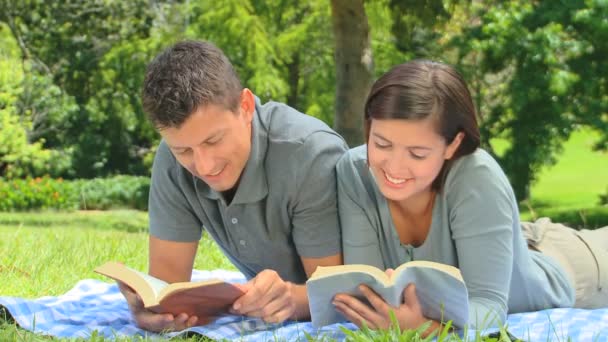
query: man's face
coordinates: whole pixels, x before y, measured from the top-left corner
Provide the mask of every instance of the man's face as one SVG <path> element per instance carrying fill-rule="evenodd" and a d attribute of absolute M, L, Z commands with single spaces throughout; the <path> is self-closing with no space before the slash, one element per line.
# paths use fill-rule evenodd
<path fill-rule="evenodd" d="M 179 163 L 194 175 L 201 179 L 215 191 L 220 192 L 231 190 L 237 185 L 250 155 L 252 130 L 251 126 L 253 114 L 253 95 L 246 89 L 241 97 L 251 95 L 250 99 L 242 100 L 237 112 L 230 111 L 219 105 L 208 105 L 199 108 L 178 128 L 167 128 L 159 131 Z"/>

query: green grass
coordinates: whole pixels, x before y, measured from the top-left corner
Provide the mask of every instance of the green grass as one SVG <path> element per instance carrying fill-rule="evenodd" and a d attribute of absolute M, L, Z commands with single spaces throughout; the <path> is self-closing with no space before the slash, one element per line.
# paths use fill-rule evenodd
<path fill-rule="evenodd" d="M 73 287 L 78 281 L 86 278 L 107 279 L 93 272 L 93 268 L 109 260 L 121 261 L 136 269 L 147 270 L 147 213 L 132 211 L 108 211 L 106 212 L 82 212 L 0 213 L 0 273 L 1 295 L 31 298 L 61 295 Z M 215 244 L 206 235 L 201 241 L 195 263 L 195 269 L 234 269 Z M 0 312 L 0 341 L 47 341 L 56 339 L 42 336 L 20 329 L 13 323 L 3 320 Z M 350 334 L 350 341 L 370 341 L 375 340 L 384 333 L 364 330 Z M 405 331 L 400 341 L 423 341 L 419 334 L 411 331 Z M 448 334 L 438 341 L 462 341 L 458 336 Z M 401 333 L 393 329 L 386 332 L 385 341 Z M 137 337 L 117 339 L 119 341 L 147 341 L 147 339 Z M 315 341 L 333 341 L 333 339 L 320 335 Z M 88 341 L 107 341 L 101 337 L 94 335 Z M 191 337 L 178 340 L 197 341 L 201 338 Z M 128 222 L 122 228 L 120 222 L 124 220 Z M 473 341 L 483 341 L 480 337 Z"/>
<path fill-rule="evenodd" d="M 546 206 L 565 209 L 570 208 L 587 208 L 597 206 L 599 202 L 599 195 L 608 192 L 608 152 L 592 151 L 592 146 L 598 139 L 598 133 L 591 131 L 576 131 L 565 145 L 563 152 L 559 155 L 557 164 L 553 166 L 542 169 L 538 176 L 539 181 L 532 186 L 531 197 L 533 206 Z"/>
<path fill-rule="evenodd" d="M 2 295 L 29 297 L 44 295 L 58 295 L 67 291 L 80 279 L 87 278 L 107 279 L 92 272 L 93 268 L 109 260 L 116 260 L 141 270 L 147 270 L 148 222 L 147 213 L 126 210 L 124 211 L 59 213 L 55 212 L 39 213 L 0 213 L 0 273 L 2 280 Z M 201 242 L 195 264 L 196 269 L 234 268 L 211 240 L 205 237 Z"/>
<path fill-rule="evenodd" d="M 147 270 L 147 214 L 143 212 L 124 210 L 110 211 L 20 213 L 0 213 L 0 295 L 26 297 L 56 296 L 64 293 L 84 278 L 106 279 L 92 272 L 93 268 L 109 260 L 121 261 L 136 269 Z M 590 146 L 598 135 L 593 132 L 581 131 L 574 133 L 559 156 L 557 165 L 540 170 L 539 180 L 531 189 L 531 201 L 522 205 L 522 219 L 531 219 L 538 216 L 548 216 L 559 222 L 581 221 L 584 226 L 608 225 L 608 206 L 598 207 L 599 195 L 608 191 L 608 154 L 591 151 Z M 215 244 L 205 236 L 200 243 L 195 264 L 196 269 L 234 269 Z M 398 334 L 402 341 L 423 341 L 410 331 L 401 333 L 393 329 L 385 333 L 364 330 L 349 335 L 350 341 L 394 340 Z M 52 339 L 18 329 L 13 323 L 0 323 L 0 341 L 48 341 Z M 456 336 L 446 336 L 443 341 L 460 341 Z M 94 335 L 88 341 L 107 341 Z M 138 337 L 131 339 L 118 339 L 118 341 L 146 340 Z M 321 336 L 317 341 L 332 341 Z M 183 339 L 195 342 L 197 338 Z"/>
<path fill-rule="evenodd" d="M 576 227 L 591 227 L 608 226 L 608 206 L 599 206 L 600 194 L 608 194 L 608 152 L 593 151 L 592 146 L 598 139 L 600 133 L 586 129 L 574 132 L 565 144 L 563 149 L 557 157 L 557 164 L 542 168 L 537 175 L 538 181 L 532 184 L 530 200 L 521 204 L 521 217 L 525 220 L 531 220 L 544 216 L 550 217 L 554 221 L 566 223 Z M 491 143 L 499 155 L 508 148 L 508 143 L 503 140 L 495 139 Z"/>

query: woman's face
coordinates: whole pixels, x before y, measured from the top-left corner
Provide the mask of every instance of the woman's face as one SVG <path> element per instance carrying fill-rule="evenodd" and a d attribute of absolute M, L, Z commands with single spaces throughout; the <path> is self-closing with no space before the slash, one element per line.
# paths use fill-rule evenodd
<path fill-rule="evenodd" d="M 368 144 L 368 158 L 369 164 L 380 190 L 387 199 L 397 201 L 404 201 L 430 190 L 431 185 L 439 173 L 446 159 L 450 159 L 458 147 L 464 133 L 459 133 L 452 143 L 448 145 L 443 137 L 436 132 L 435 125 L 431 119 L 416 120 L 394 119 L 372 119 Z"/>

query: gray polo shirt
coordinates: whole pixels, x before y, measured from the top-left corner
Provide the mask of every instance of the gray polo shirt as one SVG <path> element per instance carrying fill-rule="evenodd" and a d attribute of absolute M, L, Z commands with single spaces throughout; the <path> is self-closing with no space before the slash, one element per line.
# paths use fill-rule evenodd
<path fill-rule="evenodd" d="M 278 272 L 283 279 L 297 283 L 305 283 L 306 277 L 300 257 L 324 257 L 341 253 L 340 233 L 337 213 L 335 167 L 338 160 L 347 149 L 347 145 L 341 137 L 321 121 L 280 103 L 269 102 L 262 106 L 256 97 L 255 113 L 252 123 L 252 143 L 251 152 L 232 202 L 227 204 L 221 195 L 190 173 L 177 162 L 165 142 L 161 142 L 154 160 L 149 201 L 150 233 L 159 239 L 186 242 L 197 241 L 201 238 L 202 230 L 206 230 L 230 260 L 248 279 L 265 269 L 272 269 Z"/>
<path fill-rule="evenodd" d="M 428 260 L 460 267 L 469 295 L 470 325 L 475 326 L 486 320 L 484 325 L 494 325 L 505 321 L 507 313 L 525 312 L 557 307 L 571 307 L 574 303 L 574 290 L 565 272 L 554 259 L 537 252 L 529 251 L 521 230 L 517 203 L 508 179 L 496 161 L 486 152 L 481 149 L 456 161 L 447 176 L 444 190 L 435 197 L 430 230 L 424 243 L 417 247 L 401 244 L 391 216 L 387 201 L 379 190 L 367 165 L 367 149 L 364 144 L 347 152 L 337 165 L 339 211 L 342 229 L 344 261 L 349 264 L 356 263 L 370 264 L 382 269 L 395 268 L 405 262 L 413 260 Z"/>

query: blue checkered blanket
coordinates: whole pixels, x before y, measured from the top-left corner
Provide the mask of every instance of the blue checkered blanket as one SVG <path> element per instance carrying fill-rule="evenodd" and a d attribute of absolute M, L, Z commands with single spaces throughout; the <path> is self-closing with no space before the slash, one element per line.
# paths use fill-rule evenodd
<path fill-rule="evenodd" d="M 60 337 L 90 337 L 95 331 L 98 336 L 109 338 L 135 335 L 167 338 L 182 334 L 188 331 L 204 335 L 213 339 L 223 339 L 245 341 L 306 341 L 308 335 L 320 338 L 329 337 L 342 340 L 346 337 L 340 327 L 352 330 L 357 328 L 351 323 L 334 324 L 320 329 L 313 328 L 310 322 L 298 322 L 290 321 L 279 324 L 266 324 L 262 320 L 229 315 L 224 316 L 209 325 L 191 328 L 185 331 L 160 335 L 152 334 L 137 328 L 131 317 L 124 299 L 115 283 L 107 283 L 99 280 L 87 279 L 77 283 L 73 289 L 58 297 L 44 297 L 36 299 L 29 299 L 10 297 L 0 297 L 0 306 L 4 306 L 18 325 L 25 329 L 45 335 Z M 608 341 L 608 308 L 595 310 L 567 309 L 556 309 L 508 315 L 508 330 L 513 335 L 528 341 L 566 341 L 569 336 L 572 341 Z M 219 278 L 234 282 L 243 282 L 244 278 L 241 273 L 221 270 L 213 271 L 194 271 L 192 280 L 202 280 L 212 278 Z"/>

